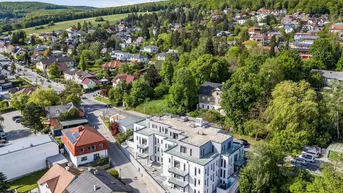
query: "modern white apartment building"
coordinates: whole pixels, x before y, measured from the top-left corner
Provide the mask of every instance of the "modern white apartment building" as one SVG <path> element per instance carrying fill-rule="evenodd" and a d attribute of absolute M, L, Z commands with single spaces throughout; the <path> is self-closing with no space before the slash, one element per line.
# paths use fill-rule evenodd
<path fill-rule="evenodd" d="M 203 193 L 210 193 L 214 192 L 221 193 L 233 193 L 238 191 L 238 180 L 237 171 L 245 162 L 243 145 L 234 141 L 232 136 L 225 134 L 223 130 L 212 127 L 198 118 L 191 121 L 186 117 L 161 116 L 163 117 L 152 117 L 138 123 L 134 124 L 134 142 L 136 159 L 145 159 L 149 162 L 154 163 L 161 164 L 163 169 L 162 175 L 166 177 L 165 185 L 171 188 L 172 192 Z"/>

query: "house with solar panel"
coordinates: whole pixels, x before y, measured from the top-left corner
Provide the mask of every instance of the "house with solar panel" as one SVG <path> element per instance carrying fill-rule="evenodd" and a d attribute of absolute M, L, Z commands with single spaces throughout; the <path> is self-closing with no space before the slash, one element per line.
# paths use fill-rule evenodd
<path fill-rule="evenodd" d="M 108 157 L 108 144 L 106 138 L 99 133 L 94 127 L 88 126 L 78 126 L 78 127 L 62 130 L 62 141 L 64 144 L 65 150 L 69 157 L 71 162 L 77 167 L 91 163 L 92 163 L 99 159 Z"/>

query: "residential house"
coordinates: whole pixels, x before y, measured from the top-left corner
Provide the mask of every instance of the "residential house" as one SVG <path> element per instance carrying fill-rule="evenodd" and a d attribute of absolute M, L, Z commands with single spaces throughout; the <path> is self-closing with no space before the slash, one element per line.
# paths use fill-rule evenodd
<path fill-rule="evenodd" d="M 248 30 L 249 35 L 257 34 L 261 34 L 262 32 L 262 28 L 254 27 L 250 27 Z"/>
<path fill-rule="evenodd" d="M 341 81 L 339 82 L 343 81 L 343 72 L 335 71 L 323 70 L 313 69 L 312 68 L 311 73 L 320 73 L 322 75 L 323 87 L 330 86 L 330 82 L 335 81 Z"/>
<path fill-rule="evenodd" d="M 250 36 L 249 40 L 258 42 L 259 44 L 263 46 L 268 44 L 268 36 L 263 34 L 254 34 L 250 35 Z"/>
<path fill-rule="evenodd" d="M 83 171 L 76 169 L 78 168 L 74 168 L 67 166 L 63 166 L 58 164 L 54 164 L 37 182 L 40 193 L 66 193 L 66 189 L 70 183 L 78 177 L 82 172 Z"/>
<path fill-rule="evenodd" d="M 62 141 L 64 144 L 65 150 L 73 164 L 77 167 L 96 161 L 97 159 L 104 158 L 108 157 L 108 144 L 106 138 L 99 133 L 96 129 L 90 126 L 78 126 L 78 127 L 62 130 Z"/>
<path fill-rule="evenodd" d="M 46 168 L 46 161 L 48 157 L 53 156 L 59 154 L 59 148 L 57 142 L 51 136 L 47 135 L 40 135 L 38 136 L 33 136 L 20 139 L 6 146 L 0 148 L 0 164 L 1 172 L 6 175 L 8 180 L 12 180 Z"/>
<path fill-rule="evenodd" d="M 1 54 L 0 55 L 0 65 L 3 66 L 8 65 L 8 67 L 11 63 L 11 60 L 7 57 Z"/>
<path fill-rule="evenodd" d="M 13 53 L 15 49 L 15 46 L 14 46 L 10 44 L 7 44 L 0 46 L 0 53 Z"/>
<path fill-rule="evenodd" d="M 144 42 L 144 38 L 142 37 L 138 37 L 134 43 L 137 44 L 142 44 Z"/>
<path fill-rule="evenodd" d="M 90 73 L 75 69 L 69 69 L 65 71 L 64 72 L 64 79 L 66 80 L 70 80 L 74 81 L 79 84 L 82 84 L 82 81 L 86 78 L 95 78 L 95 76 L 91 74 Z"/>
<path fill-rule="evenodd" d="M 142 121 L 143 120 L 133 118 L 133 117 L 124 116 L 124 115 L 117 114 L 110 117 L 110 123 L 111 123 L 115 122 L 118 123 L 119 128 L 119 132 L 123 133 L 128 131 L 129 129 L 133 130 L 133 125 L 138 122 Z"/>
<path fill-rule="evenodd" d="M 158 47 L 153 45 L 151 45 L 143 47 L 143 50 L 141 51 L 151 53 L 156 53 L 160 50 L 159 49 Z"/>
<path fill-rule="evenodd" d="M 306 41 L 299 41 L 291 42 L 289 46 L 291 47 L 289 48 L 296 49 L 301 57 L 301 58 L 305 59 L 313 57 L 312 56 L 310 52 L 310 47 L 313 43 L 315 41 L 311 40 L 306 40 L 308 41 L 304 40 Z"/>
<path fill-rule="evenodd" d="M 220 110 L 221 108 L 220 102 L 221 100 L 220 96 L 222 92 L 222 84 L 210 82 L 205 82 L 205 83 L 201 85 L 198 91 L 198 108 L 206 109 L 207 110 Z"/>
<path fill-rule="evenodd" d="M 111 175 L 106 172 L 108 171 L 102 170 L 90 169 L 85 171 L 76 179 L 71 182 L 65 190 L 69 193 L 129 193 L 133 192 L 132 188 L 129 187 L 125 185 L 117 179 L 115 178 Z"/>
<path fill-rule="evenodd" d="M 339 33 L 343 32 L 343 23 L 336 23 L 332 24 L 329 28 L 329 32 L 332 33 Z"/>
<path fill-rule="evenodd" d="M 21 93 L 25 94 L 30 95 L 36 90 L 37 90 L 37 87 L 35 86 L 32 86 L 24 88 L 20 89 L 21 88 L 17 87 L 9 89 L 9 93 L 12 94 L 16 94 Z"/>
<path fill-rule="evenodd" d="M 72 57 L 57 57 L 51 56 L 45 59 L 42 59 L 42 60 L 36 63 L 36 68 L 40 70 L 42 72 L 47 72 L 50 66 L 51 65 L 55 63 L 63 63 L 69 68 L 74 66 L 74 61 Z"/>
<path fill-rule="evenodd" d="M 36 53 L 31 56 L 31 61 L 32 63 L 36 63 L 40 61 L 40 60 L 44 58 L 44 56 L 43 55 L 39 53 Z"/>
<path fill-rule="evenodd" d="M 112 82 L 114 89 L 116 86 L 120 81 L 124 81 L 127 85 L 132 83 L 133 81 L 137 79 L 137 76 L 133 75 L 124 74 L 120 74 L 118 75 L 114 78 L 113 78 L 111 82 Z"/>
<path fill-rule="evenodd" d="M 55 50 L 51 51 L 52 55 L 56 57 L 61 56 L 63 55 L 63 51 L 59 50 Z"/>
<path fill-rule="evenodd" d="M 116 50 L 117 51 L 113 51 L 111 57 L 112 60 L 116 60 L 125 61 L 129 59 L 130 57 L 130 53 L 128 52 L 123 52 Z"/>
<path fill-rule="evenodd" d="M 231 135 L 226 134 L 220 129 L 216 128 L 205 122 L 200 118 L 190 120 L 186 117 L 175 117 L 171 116 L 158 116 L 150 117 L 143 121 L 134 124 L 134 154 L 135 158 L 144 164 L 150 165 L 155 163 L 161 165 L 162 170 L 162 174 L 158 174 L 164 176 L 163 184 L 169 187 L 171 192 L 182 192 L 191 193 L 198 192 L 205 193 L 209 192 L 228 193 L 233 193 L 238 191 L 238 178 L 237 171 L 245 164 L 244 151 L 244 146 L 240 143 L 235 141 Z"/>
<path fill-rule="evenodd" d="M 160 52 L 157 56 L 157 60 L 160 61 L 165 61 L 165 60 L 168 55 L 167 53 L 163 52 L 161 54 Z"/>
<path fill-rule="evenodd" d="M 49 123 L 49 126 L 52 128 L 59 128 L 58 118 L 60 115 L 70 111 L 73 109 L 77 109 L 79 112 L 79 116 L 81 117 L 85 116 L 85 112 L 84 112 L 83 108 L 76 104 L 76 103 L 71 102 L 65 105 L 61 105 L 51 106 L 45 108 L 46 114 L 46 118 Z M 55 135 L 61 135 L 61 133 L 59 132 L 54 132 Z"/>
<path fill-rule="evenodd" d="M 139 54 L 131 54 L 129 59 L 127 60 L 133 63 L 137 62 L 140 63 L 145 63 L 149 60 L 148 59 L 146 56 Z"/>
<path fill-rule="evenodd" d="M 82 85 L 84 89 L 92 89 L 96 87 L 97 86 L 101 85 L 100 81 L 95 77 L 88 78 L 88 77 L 84 79 L 81 84 Z"/>
<path fill-rule="evenodd" d="M 121 63 L 122 62 L 114 60 L 112 61 L 111 61 L 102 65 L 103 70 L 104 69 L 108 69 L 113 70 L 120 67 Z"/>
<path fill-rule="evenodd" d="M 329 159 L 330 159 L 332 155 L 338 155 L 338 157 L 342 157 L 343 155 L 343 143 L 339 143 L 335 142 L 333 143 L 332 143 L 328 146 L 325 157 Z"/>
<path fill-rule="evenodd" d="M 11 88 L 13 87 L 12 83 L 8 81 L 7 76 L 6 76 L 2 74 L 0 74 L 0 90 L 7 89 L 7 88 Z"/>

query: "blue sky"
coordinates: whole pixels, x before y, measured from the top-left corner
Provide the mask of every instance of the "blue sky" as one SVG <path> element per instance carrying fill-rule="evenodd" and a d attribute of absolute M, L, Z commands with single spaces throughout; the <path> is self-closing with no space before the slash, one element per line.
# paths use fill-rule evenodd
<path fill-rule="evenodd" d="M 156 0 L 0 0 L 0 2 L 11 1 L 35 1 L 49 3 L 57 4 L 62 5 L 80 5 L 84 6 L 103 7 L 110 7 L 124 5 L 136 4 L 137 3 L 149 2 L 158 1 Z"/>

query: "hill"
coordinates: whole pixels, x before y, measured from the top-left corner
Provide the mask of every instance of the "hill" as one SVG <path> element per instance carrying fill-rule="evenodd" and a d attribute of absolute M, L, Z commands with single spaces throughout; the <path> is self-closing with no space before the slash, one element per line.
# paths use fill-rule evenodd
<path fill-rule="evenodd" d="M 29 13 L 35 12 L 41 10 L 61 10 L 65 9 L 84 10 L 90 10 L 95 9 L 94 7 L 80 6 L 72 6 L 58 5 L 46 3 L 36 2 L 0 2 L 0 18 L 5 18 L 3 17 L 11 18 L 15 17 L 16 18 L 24 17 Z"/>

